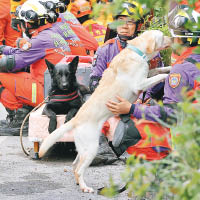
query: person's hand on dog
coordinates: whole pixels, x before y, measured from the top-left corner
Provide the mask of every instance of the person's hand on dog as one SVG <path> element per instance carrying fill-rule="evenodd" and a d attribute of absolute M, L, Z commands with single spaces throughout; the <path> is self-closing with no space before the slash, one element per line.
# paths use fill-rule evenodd
<path fill-rule="evenodd" d="M 131 106 L 132 104 L 130 102 L 123 98 L 119 96 L 116 96 L 116 97 L 119 102 L 117 102 L 109 100 L 106 104 L 106 105 L 108 108 L 114 115 L 127 114 L 130 112 Z"/>

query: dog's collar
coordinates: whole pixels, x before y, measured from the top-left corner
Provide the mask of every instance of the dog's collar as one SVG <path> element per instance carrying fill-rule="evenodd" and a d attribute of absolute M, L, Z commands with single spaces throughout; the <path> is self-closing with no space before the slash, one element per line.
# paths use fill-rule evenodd
<path fill-rule="evenodd" d="M 71 101 L 79 97 L 79 95 L 77 91 L 75 91 L 71 93 L 66 95 L 51 95 L 49 98 L 49 102 L 64 102 Z"/>
<path fill-rule="evenodd" d="M 139 55 L 147 62 L 148 62 L 148 59 L 146 55 L 140 50 L 136 47 L 130 44 L 128 44 L 127 47 L 128 48 L 135 52 Z"/>

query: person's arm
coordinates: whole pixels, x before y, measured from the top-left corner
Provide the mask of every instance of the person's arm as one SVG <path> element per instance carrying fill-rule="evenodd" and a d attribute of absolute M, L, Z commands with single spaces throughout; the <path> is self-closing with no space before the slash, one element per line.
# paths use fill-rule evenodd
<path fill-rule="evenodd" d="M 116 97 L 119 102 L 109 101 L 106 104 L 109 110 L 115 115 L 126 114 L 130 113 L 131 114 L 138 119 L 145 118 L 143 119 L 154 121 L 163 120 L 161 121 L 167 122 L 171 120 L 176 120 L 175 117 L 174 112 L 176 108 L 176 104 L 182 100 L 181 95 L 182 89 L 185 87 L 189 87 L 189 82 L 187 72 L 185 72 L 181 65 L 177 65 L 177 66 L 173 68 L 171 72 L 165 81 L 164 96 L 163 102 L 163 106 L 157 105 L 152 106 L 148 106 L 140 104 L 132 104 L 126 100 L 120 97 Z"/>
<path fill-rule="evenodd" d="M 36 37 L 31 40 L 30 39 L 31 47 L 26 51 L 24 51 L 20 49 L 6 46 L 3 48 L 3 52 L 4 56 L 0 59 L 0 71 L 3 72 L 14 72 L 27 67 L 28 66 L 39 60 L 45 56 L 45 52 L 46 48 L 45 49 L 46 44 L 45 41 L 40 40 Z"/>
<path fill-rule="evenodd" d="M 14 48 L 9 46 L 3 45 L 1 45 L 0 48 L 0 54 L 7 55 L 11 55 L 15 54 L 15 52 L 19 50 L 18 48 Z"/>
<path fill-rule="evenodd" d="M 99 47 L 94 57 L 92 67 L 92 71 L 90 75 L 90 83 L 89 85 L 91 92 L 95 92 L 94 91 L 98 85 L 103 73 L 107 67 L 107 55 L 106 51 L 107 52 L 105 47 Z"/>
<path fill-rule="evenodd" d="M 150 106 L 139 104 L 132 104 L 128 101 L 127 100 L 122 98 L 119 96 L 118 96 L 116 97 L 119 102 L 109 101 L 106 104 L 109 110 L 115 115 L 127 114 L 131 114 L 138 119 L 144 119 L 157 122 L 160 120 L 164 122 L 168 122 L 168 123 L 176 121 L 174 114 L 175 103 L 174 105 L 166 105 L 162 106 L 158 105 Z"/>

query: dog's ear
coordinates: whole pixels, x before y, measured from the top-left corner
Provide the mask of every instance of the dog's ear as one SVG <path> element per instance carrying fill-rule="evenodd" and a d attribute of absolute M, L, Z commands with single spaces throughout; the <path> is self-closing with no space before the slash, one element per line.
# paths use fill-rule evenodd
<path fill-rule="evenodd" d="M 147 42 L 147 44 L 146 53 L 149 54 L 153 53 L 155 51 L 155 47 L 156 43 L 155 38 L 149 38 Z"/>
<path fill-rule="evenodd" d="M 55 65 L 51 63 L 51 62 L 46 59 L 45 60 L 46 64 L 48 68 L 50 74 L 53 74 L 55 67 Z"/>
<path fill-rule="evenodd" d="M 76 56 L 71 62 L 69 65 L 69 70 L 74 73 L 76 72 L 79 61 L 79 56 Z"/>

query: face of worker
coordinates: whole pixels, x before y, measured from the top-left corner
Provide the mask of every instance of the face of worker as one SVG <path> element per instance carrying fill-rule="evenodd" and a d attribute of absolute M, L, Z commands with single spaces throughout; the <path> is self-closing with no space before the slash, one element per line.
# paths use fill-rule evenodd
<path fill-rule="evenodd" d="M 126 36 L 130 37 L 128 36 L 133 36 L 136 30 L 136 24 L 133 19 L 131 19 L 127 16 L 119 16 L 117 19 L 117 20 L 125 22 L 124 23 L 124 24 L 120 26 L 117 27 L 117 33 L 120 35 Z"/>

